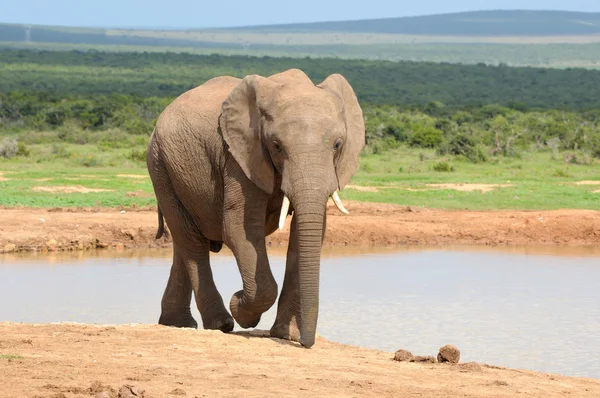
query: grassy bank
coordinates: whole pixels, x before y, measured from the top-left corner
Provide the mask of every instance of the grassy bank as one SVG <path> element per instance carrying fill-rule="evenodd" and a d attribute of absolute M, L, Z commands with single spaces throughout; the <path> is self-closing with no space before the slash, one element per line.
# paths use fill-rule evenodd
<path fill-rule="evenodd" d="M 360 166 L 349 187 L 340 194 L 343 199 L 389 203 L 436 208 L 481 210 L 486 209 L 597 209 L 600 201 L 600 185 L 581 184 L 580 181 L 600 181 L 600 163 L 596 160 L 590 164 L 580 165 L 568 162 L 569 153 L 553 153 L 549 151 L 523 152 L 517 157 L 496 156 L 483 163 L 476 164 L 455 156 L 441 156 L 431 149 L 401 147 L 378 154 L 366 154 L 361 157 Z M 34 207 L 143 206 L 156 204 L 143 157 L 144 146 L 140 143 L 129 148 L 107 149 L 98 144 L 42 144 L 29 146 L 29 157 L 18 156 L 10 160 L 0 159 L 0 206 L 29 206 Z M 450 184 L 441 187 L 430 184 Z"/>

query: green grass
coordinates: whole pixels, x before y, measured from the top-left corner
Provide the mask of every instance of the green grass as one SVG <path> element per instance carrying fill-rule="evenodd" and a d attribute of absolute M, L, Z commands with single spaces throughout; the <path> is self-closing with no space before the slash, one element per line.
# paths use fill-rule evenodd
<path fill-rule="evenodd" d="M 350 187 L 341 192 L 342 199 L 388 203 L 435 208 L 480 210 L 493 209 L 600 209 L 600 193 L 594 193 L 600 185 L 575 185 L 578 180 L 600 180 L 599 161 L 589 165 L 566 164 L 562 158 L 555 160 L 549 152 L 523 152 L 519 158 L 492 157 L 489 162 L 477 164 L 455 158 L 438 157 L 432 150 L 400 148 L 383 154 L 362 155 L 359 168 L 352 181 L 352 185 L 375 188 L 377 192 L 360 191 Z M 143 160 L 131 160 L 131 148 L 101 150 L 96 144 L 78 145 L 74 144 L 30 145 L 31 155 L 24 158 L 0 159 L 0 182 L 0 206 L 52 207 L 94 207 L 143 206 L 155 204 L 152 185 Z M 513 184 L 509 187 L 500 187 L 485 193 L 480 191 L 464 192 L 453 189 L 434 189 L 426 184 L 451 184 Z M 84 193 L 38 192 L 34 187 L 58 187 L 78 186 L 109 191 Z M 434 166 L 445 161 L 455 171 L 435 171 Z M 82 159 L 96 159 L 92 166 L 82 166 Z M 120 176 L 129 174 L 140 175 L 146 178 L 135 178 Z M 135 147 L 135 151 L 141 151 L 142 147 Z"/>
<path fill-rule="evenodd" d="M 23 357 L 18 355 L 2 354 L 0 354 L 0 360 L 8 360 L 19 359 L 23 359 Z"/>
<path fill-rule="evenodd" d="M 141 158 L 146 147 L 107 149 L 95 144 L 78 145 L 74 144 L 30 145 L 30 157 L 17 158 L 9 160 L 0 159 L 0 184 L 0 206 L 53 207 L 92 207 L 97 206 L 112 207 L 137 205 L 138 206 L 155 205 L 153 190 L 145 164 L 145 158 Z M 76 193 L 67 193 L 59 187 L 80 187 L 107 190 L 100 192 Z M 36 191 L 41 187 L 55 189 L 56 192 Z M 136 175 L 142 178 L 127 177 L 123 175 Z"/>
<path fill-rule="evenodd" d="M 520 158 L 496 158 L 487 163 L 475 164 L 457 159 L 437 157 L 433 151 L 407 149 L 403 148 L 381 155 L 362 156 L 359 169 L 352 181 L 353 185 L 376 188 L 378 192 L 365 192 L 350 188 L 344 190 L 340 195 L 344 199 L 388 203 L 435 208 L 481 210 L 496 209 L 558 209 L 562 208 L 591 209 L 600 209 L 600 193 L 593 193 L 600 189 L 600 185 L 575 185 L 576 182 L 586 180 L 600 180 L 600 169 L 598 161 L 590 165 L 565 164 L 564 160 L 554 160 L 549 152 L 526 152 L 521 154 Z M 452 189 L 434 189 L 426 184 L 509 184 L 514 185 L 509 187 L 499 187 L 485 193 L 479 191 L 465 192 Z M 434 166 L 441 161 L 446 161 L 454 168 L 454 172 L 439 172 L 434 170 Z"/>

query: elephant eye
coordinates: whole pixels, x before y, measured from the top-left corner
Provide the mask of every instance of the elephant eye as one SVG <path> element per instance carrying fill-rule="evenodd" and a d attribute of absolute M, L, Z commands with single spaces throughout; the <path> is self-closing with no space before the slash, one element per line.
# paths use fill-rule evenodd
<path fill-rule="evenodd" d="M 275 150 L 279 153 L 281 153 L 283 149 L 280 144 L 276 141 L 273 141 L 273 146 Z"/>
<path fill-rule="evenodd" d="M 335 150 L 333 151 L 338 151 L 341 147 L 343 143 L 343 142 L 341 138 L 338 138 L 335 143 L 333 149 Z"/>

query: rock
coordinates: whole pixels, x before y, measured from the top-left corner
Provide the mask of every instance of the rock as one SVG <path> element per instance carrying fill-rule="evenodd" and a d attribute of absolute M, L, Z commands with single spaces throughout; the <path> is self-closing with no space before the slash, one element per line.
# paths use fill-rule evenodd
<path fill-rule="evenodd" d="M 403 362 L 407 362 L 412 360 L 413 358 L 413 354 L 408 351 L 400 349 L 395 352 L 394 359 L 396 361 Z"/>
<path fill-rule="evenodd" d="M 49 240 L 46 244 L 46 245 L 50 247 L 55 246 L 57 245 L 57 241 L 54 239 Z"/>
<path fill-rule="evenodd" d="M 459 363 L 460 357 L 460 352 L 457 347 L 451 345 L 447 345 L 440 348 L 437 358 L 439 362 L 443 363 L 444 362 L 449 362 L 455 364 Z"/>
<path fill-rule="evenodd" d="M 144 398 L 144 394 L 145 392 L 144 390 L 140 390 L 134 386 L 130 385 L 123 385 L 119 390 L 118 394 L 118 398 Z"/>
<path fill-rule="evenodd" d="M 461 372 L 480 372 L 484 369 L 476 362 L 469 362 L 465 363 L 459 364 L 459 369 L 460 367 Z"/>
<path fill-rule="evenodd" d="M 111 398 L 110 395 L 111 394 L 107 391 L 102 391 L 104 392 L 100 392 L 95 395 L 95 398 Z"/>
<path fill-rule="evenodd" d="M 16 245 L 11 243 L 4 245 L 3 253 L 10 253 L 15 251 L 16 249 Z"/>
<path fill-rule="evenodd" d="M 426 363 L 436 363 L 436 358 L 432 356 L 414 356 L 411 361 L 411 362 Z"/>
<path fill-rule="evenodd" d="M 115 245 L 115 249 L 119 251 L 123 251 L 125 247 L 122 243 L 119 243 Z"/>
<path fill-rule="evenodd" d="M 120 230 L 121 234 L 122 234 L 128 238 L 135 241 L 137 234 L 135 231 L 131 230 Z"/>

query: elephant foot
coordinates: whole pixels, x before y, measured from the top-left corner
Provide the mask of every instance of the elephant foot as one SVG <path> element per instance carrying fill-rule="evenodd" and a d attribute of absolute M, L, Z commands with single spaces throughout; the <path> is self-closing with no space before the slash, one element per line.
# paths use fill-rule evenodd
<path fill-rule="evenodd" d="M 230 303 L 230 307 L 231 313 L 236 322 L 243 328 L 253 328 L 257 326 L 260 321 L 262 313 L 257 313 L 246 310 L 243 305 L 242 300 L 243 295 L 243 291 L 237 291 L 232 297 Z"/>
<path fill-rule="evenodd" d="M 210 317 L 208 316 L 203 316 L 203 328 L 207 330 L 219 330 L 225 333 L 228 333 L 234 330 L 234 321 L 232 317 L 227 313 L 219 315 Z"/>
<path fill-rule="evenodd" d="M 185 328 L 193 328 L 197 329 L 198 325 L 197 321 L 189 314 L 183 314 L 167 315 L 161 314 L 158 323 L 161 325 L 174 327 Z"/>
<path fill-rule="evenodd" d="M 271 337 L 298 342 L 300 341 L 300 330 L 294 318 L 291 322 L 287 323 L 281 323 L 277 321 L 273 325 L 270 330 Z"/>

